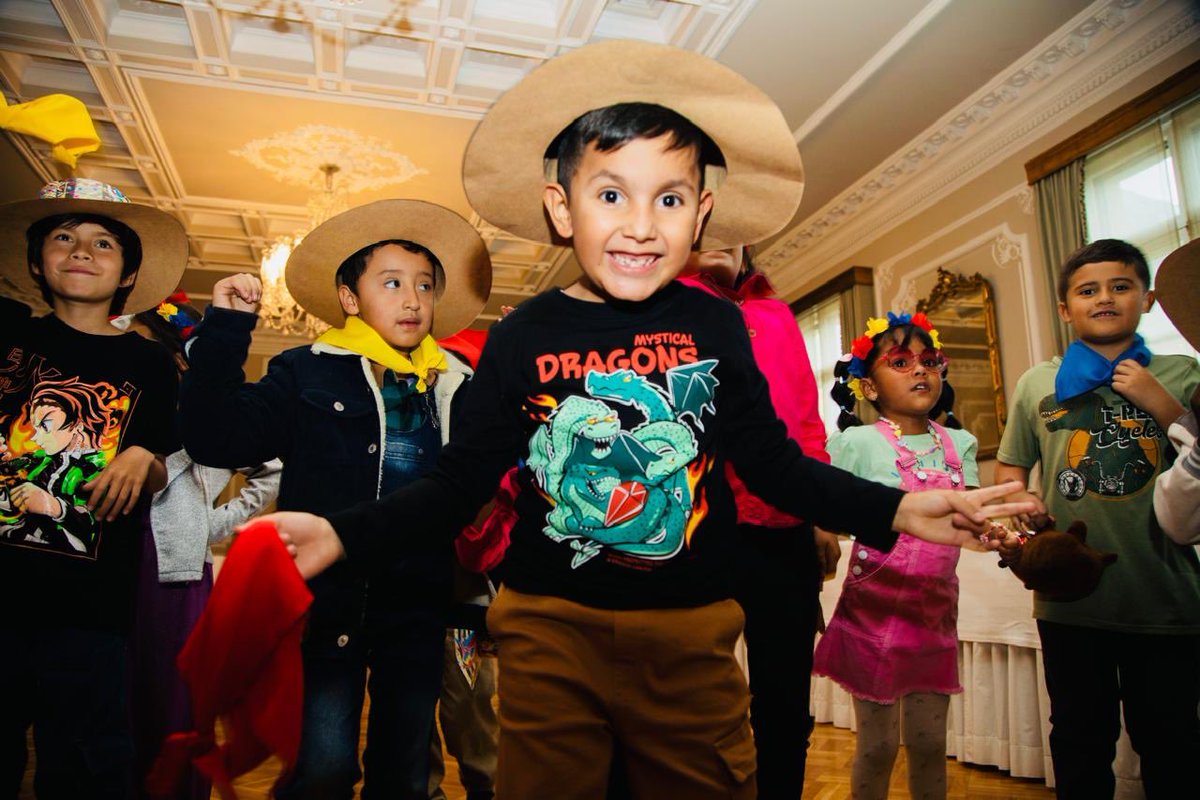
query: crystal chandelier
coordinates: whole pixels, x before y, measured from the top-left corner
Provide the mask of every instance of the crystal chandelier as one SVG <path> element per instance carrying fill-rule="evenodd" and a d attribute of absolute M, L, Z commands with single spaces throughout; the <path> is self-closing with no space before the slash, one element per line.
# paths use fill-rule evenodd
<path fill-rule="evenodd" d="M 279 237 L 263 253 L 260 266 L 263 294 L 259 314 L 265 325 L 285 334 L 316 337 L 330 326 L 300 309 L 287 291 L 284 279 L 285 266 L 291 253 L 309 231 L 350 207 L 349 194 L 392 186 L 426 173 L 403 154 L 393 151 L 388 143 L 350 130 L 319 125 L 305 125 L 291 131 L 252 141 L 232 152 L 284 183 L 312 191 L 307 203 L 308 227 L 290 236 Z"/>
<path fill-rule="evenodd" d="M 303 310 L 294 300 L 286 288 L 285 270 L 288 259 L 307 231 L 291 236 L 278 237 L 263 254 L 260 269 L 263 291 L 258 315 L 265 325 L 282 333 L 315 338 L 330 327 L 327 323 Z M 348 208 L 348 199 L 345 192 L 335 191 L 333 177 L 340 169 L 336 164 L 326 163 L 319 167 L 325 179 L 324 190 L 307 202 L 310 223 L 307 230 L 311 230 L 326 220 Z"/>

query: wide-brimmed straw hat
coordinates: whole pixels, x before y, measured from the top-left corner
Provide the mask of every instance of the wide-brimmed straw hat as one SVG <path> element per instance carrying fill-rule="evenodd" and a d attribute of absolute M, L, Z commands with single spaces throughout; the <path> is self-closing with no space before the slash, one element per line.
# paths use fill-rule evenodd
<path fill-rule="evenodd" d="M 142 259 L 135 284 L 124 305 L 123 313 L 134 314 L 154 307 L 175 290 L 187 265 L 188 245 L 185 230 L 176 218 L 156 208 L 130 202 L 120 190 L 98 180 L 78 178 L 50 183 L 40 190 L 37 199 L 12 202 L 0 206 L 0 273 L 20 299 L 40 297 L 38 283 L 31 273 L 27 258 L 26 233 L 33 224 L 48 217 L 63 214 L 95 214 L 121 222 L 133 230 L 141 241 Z"/>
<path fill-rule="evenodd" d="M 457 213 L 433 203 L 409 199 L 387 199 L 353 208 L 327 220 L 307 235 L 289 257 L 285 274 L 287 290 L 307 312 L 336 327 L 342 327 L 346 316 L 339 301 L 335 283 L 336 272 L 346 259 L 362 248 L 380 241 L 398 239 L 420 244 L 435 254 L 442 265 L 445 280 L 437 287 L 433 331 L 434 338 L 449 336 L 468 326 L 483 308 L 490 294 L 492 279 L 491 263 L 486 245 L 474 227 Z"/>
<path fill-rule="evenodd" d="M 1196 240 L 1177 249 L 1167 256 L 1158 268 L 1155 278 L 1155 297 L 1171 321 L 1194 349 L 1200 349 L 1200 240 Z"/>
<path fill-rule="evenodd" d="M 474 209 L 487 221 L 522 238 L 560 244 L 543 210 L 542 195 L 547 180 L 554 182 L 556 165 L 544 159 L 548 146 L 572 121 L 589 111 L 621 103 L 649 103 L 668 107 L 690 120 L 718 145 L 726 162 L 726 170 L 708 169 L 705 186 L 714 190 L 716 204 L 699 243 L 701 249 L 721 249 L 761 241 L 782 229 L 795 215 L 803 192 L 804 172 L 793 133 L 772 98 L 736 72 L 707 57 L 674 47 L 633 41 L 612 41 L 588 45 L 540 65 L 495 103 L 475 130 L 464 154 L 463 178 L 467 195 Z"/>

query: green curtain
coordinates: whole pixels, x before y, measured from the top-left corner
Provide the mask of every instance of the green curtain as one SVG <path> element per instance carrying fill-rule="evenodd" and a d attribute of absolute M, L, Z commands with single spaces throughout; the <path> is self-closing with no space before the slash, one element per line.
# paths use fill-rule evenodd
<path fill-rule="evenodd" d="M 1065 167 L 1037 181 L 1034 186 L 1036 196 L 1040 243 L 1044 266 L 1044 278 L 1051 300 L 1051 326 L 1056 352 L 1062 354 L 1073 339 L 1068 326 L 1059 319 L 1056 309 L 1058 300 L 1057 281 L 1060 268 L 1069 255 L 1086 243 L 1087 236 L 1083 194 L 1084 178 L 1084 159 L 1080 158 Z"/>

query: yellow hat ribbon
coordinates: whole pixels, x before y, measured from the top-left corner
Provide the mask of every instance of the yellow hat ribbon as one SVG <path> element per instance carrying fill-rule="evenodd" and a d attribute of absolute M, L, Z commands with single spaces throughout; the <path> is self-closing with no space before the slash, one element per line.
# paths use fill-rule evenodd
<path fill-rule="evenodd" d="M 96 151 L 100 146 L 100 140 L 86 107 L 80 100 L 64 94 L 52 94 L 24 103 L 11 105 L 0 95 L 0 128 L 35 137 L 51 144 L 54 158 L 74 169 L 79 156 Z"/>
<path fill-rule="evenodd" d="M 401 374 L 413 374 L 416 378 L 417 392 L 425 392 L 428 388 L 425 378 L 430 370 L 444 371 L 448 369 L 448 361 L 432 336 L 427 334 L 408 356 L 391 347 L 377 331 L 355 316 L 347 317 L 344 327 L 329 329 L 318 338 L 317 342 L 324 343 L 354 352 Z"/>

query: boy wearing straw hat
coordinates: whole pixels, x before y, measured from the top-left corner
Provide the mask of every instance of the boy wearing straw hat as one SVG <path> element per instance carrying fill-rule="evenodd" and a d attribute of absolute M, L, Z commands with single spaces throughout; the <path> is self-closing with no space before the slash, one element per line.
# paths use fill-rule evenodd
<path fill-rule="evenodd" d="M 431 466 L 449 437 L 451 400 L 471 374 L 468 367 L 433 341 L 467 326 L 484 306 L 492 280 L 486 245 L 469 222 L 441 206 L 414 200 L 384 200 L 349 210 L 329 220 L 307 235 L 289 259 L 285 276 L 290 294 L 310 313 L 334 326 L 310 346 L 291 349 L 272 359 L 266 377 L 254 384 L 245 383 L 241 366 L 247 354 L 262 286 L 252 275 L 236 275 L 216 283 L 212 307 L 196 332 L 180 397 L 185 448 L 199 464 L 229 468 L 279 457 L 283 462 L 278 507 L 328 515 L 410 483 Z M 358 749 L 364 690 L 370 690 L 371 707 L 363 765 L 365 797 L 426 798 L 434 708 L 441 689 L 446 610 L 451 596 L 453 551 L 448 544 L 418 558 L 340 565 L 310 582 L 314 600 L 303 647 L 305 682 L 304 724 L 299 758 L 291 778 L 278 793 L 279 798 L 349 798 L 360 775 Z"/>
<path fill-rule="evenodd" d="M 1159 523 L 1165 533 L 1179 544 L 1200 544 L 1200 449 L 1195 448 L 1195 441 L 1200 429 L 1197 420 L 1200 415 L 1200 386 L 1190 397 L 1190 410 L 1169 426 L 1167 436 L 1179 454 L 1175 463 L 1158 477 L 1154 487 L 1154 510 Z M 1157 269 L 1156 279 L 1158 301 L 1168 317 L 1193 348 L 1200 348 L 1200 241 L 1193 241 L 1170 254 Z"/>
<path fill-rule="evenodd" d="M 904 495 L 804 457 L 775 415 L 735 306 L 675 282 L 694 246 L 722 249 L 768 237 L 791 219 L 799 203 L 803 171 L 788 126 L 771 100 L 745 79 L 710 59 L 672 47 L 610 41 L 585 47 L 541 65 L 496 103 L 476 129 L 465 156 L 464 177 L 471 204 L 490 222 L 527 239 L 570 242 L 583 273 L 575 283 L 529 300 L 492 328 L 453 443 L 428 477 L 379 502 L 327 517 L 275 516 L 304 573 L 316 572 L 345 555 L 352 565 L 387 558 L 396 522 L 418 513 L 429 536 L 403 538 L 406 548 L 440 547 L 491 497 L 502 473 L 521 458 L 516 518 L 504 564 L 504 586 L 489 613 L 489 628 L 499 643 L 501 732 L 497 792 L 500 798 L 603 798 L 614 750 L 619 750 L 636 797 L 754 798 L 755 757 L 745 679 L 732 653 L 743 615 L 729 595 L 735 509 L 722 464 L 729 457 L 753 492 L 780 508 L 888 549 L 898 527 L 944 541 L 962 542 L 982 527 L 978 504 L 1005 491 Z"/>
<path fill-rule="evenodd" d="M 6 610 L 0 632 L 0 732 L 5 783 L 15 794 L 26 764 L 26 732 L 32 723 L 37 757 L 35 789 L 40 798 L 125 797 L 132 788 L 132 753 L 125 685 L 125 653 L 140 554 L 142 502 L 166 482 L 162 454 L 174 451 L 175 375 L 166 351 L 135 334 L 120 332 L 108 322 L 110 314 L 150 309 L 175 287 L 186 265 L 187 241 L 181 225 L 166 212 L 129 202 L 117 189 L 95 180 L 75 179 L 48 184 L 35 200 L 10 203 L 0 208 L 1 271 L 10 295 L 28 298 L 40 295 L 53 312 L 37 319 L 0 308 L 0 602 Z"/>

